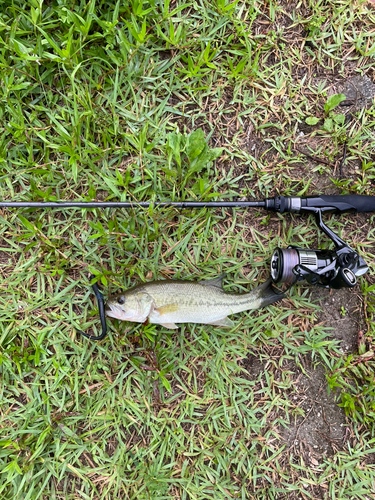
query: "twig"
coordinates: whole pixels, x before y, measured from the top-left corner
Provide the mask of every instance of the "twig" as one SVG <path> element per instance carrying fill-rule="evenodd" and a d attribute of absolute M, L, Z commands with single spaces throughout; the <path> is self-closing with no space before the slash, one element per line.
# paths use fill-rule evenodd
<path fill-rule="evenodd" d="M 339 166 L 339 171 L 340 179 L 342 179 L 343 175 L 343 173 L 342 169 L 345 162 L 347 151 L 348 136 L 345 141 L 344 146 L 343 156 Z M 345 123 L 349 123 L 352 121 L 353 117 L 353 116 L 350 112 L 345 118 Z"/>
<path fill-rule="evenodd" d="M 323 433 L 317 429 L 315 429 L 315 432 L 317 432 L 322 436 L 328 441 L 329 441 L 333 449 L 334 450 L 333 444 L 336 448 L 337 449 L 339 449 L 339 443 L 336 441 L 327 436 Z"/>
<path fill-rule="evenodd" d="M 300 150 L 300 149 L 296 147 L 296 150 L 305 156 L 319 163 L 322 163 L 329 166 L 333 167 L 333 165 L 329 162 L 318 157 L 314 156 L 311 155 L 305 152 Z"/>
<path fill-rule="evenodd" d="M 340 163 L 339 169 L 340 175 L 340 179 L 342 179 L 343 175 L 342 168 L 344 164 L 346 158 L 347 150 L 347 142 L 345 142 L 344 146 L 344 150 L 342 159 Z"/>

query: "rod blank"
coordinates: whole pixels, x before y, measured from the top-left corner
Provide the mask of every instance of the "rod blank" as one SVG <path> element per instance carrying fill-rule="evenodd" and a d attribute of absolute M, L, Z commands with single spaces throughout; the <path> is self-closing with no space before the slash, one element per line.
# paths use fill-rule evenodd
<path fill-rule="evenodd" d="M 265 201 L 234 201 L 212 202 L 193 202 L 189 201 L 183 202 L 78 202 L 74 201 L 56 202 L 8 202 L 4 201 L 0 203 L 0 208 L 84 208 L 88 209 L 93 208 L 148 208 L 152 206 L 156 208 L 173 207 L 182 209 L 189 208 L 246 208 L 265 207 Z"/>

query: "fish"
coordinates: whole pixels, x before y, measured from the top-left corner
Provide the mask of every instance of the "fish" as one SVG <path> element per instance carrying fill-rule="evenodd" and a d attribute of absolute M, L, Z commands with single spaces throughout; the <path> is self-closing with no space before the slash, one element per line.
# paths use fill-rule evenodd
<path fill-rule="evenodd" d="M 248 310 L 254 310 L 265 307 L 285 297 L 286 296 L 273 288 L 271 279 L 247 293 L 237 294 L 226 293 L 222 287 L 223 275 L 211 280 L 203 281 L 169 280 L 161 280 L 143 283 L 115 296 L 108 301 L 106 307 L 106 316 L 124 321 L 143 323 L 147 322 L 161 325 L 169 329 L 176 329 L 180 323 L 196 323 L 226 327 L 231 327 L 235 324 L 227 316 Z"/>

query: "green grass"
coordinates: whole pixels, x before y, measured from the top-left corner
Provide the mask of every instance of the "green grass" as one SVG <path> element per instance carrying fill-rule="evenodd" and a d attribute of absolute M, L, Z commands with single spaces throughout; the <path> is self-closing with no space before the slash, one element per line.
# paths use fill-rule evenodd
<path fill-rule="evenodd" d="M 0 346 L 0 498 L 21 500 L 208 499 L 370 499 L 375 492 L 373 374 L 374 363 L 368 343 L 360 353 L 343 358 L 337 342 L 319 321 L 319 307 L 310 301 L 308 288 L 296 286 L 288 300 L 257 312 L 238 315 L 233 330 L 187 324 L 174 333 L 157 326 L 109 322 L 110 335 L 98 344 L 77 335 L 76 328 L 100 334 L 97 311 L 87 276 L 94 272 L 107 294 L 145 280 L 169 278 L 208 279 L 226 271 L 225 289 L 244 292 L 266 278 L 270 253 L 276 245 L 329 246 L 325 237 L 317 233 L 313 220 L 258 212 L 149 210 L 74 210 L 3 210 L 0 214 Z M 345 1 L 257 2 L 252 0 L 184 2 L 180 0 L 60 2 L 2 0 L 0 8 L 0 198 L 16 200 L 143 200 L 263 198 L 277 193 L 301 195 L 320 192 L 374 194 L 374 107 L 354 111 L 355 118 L 348 124 L 323 127 L 328 112 L 323 109 L 335 80 L 361 72 L 373 77 L 375 13 L 370 3 Z M 350 423 L 351 437 L 340 450 L 313 465 L 290 451 L 280 435 L 303 410 L 293 404 L 295 373 L 307 358 L 324 364 L 331 387 L 343 387 L 342 398 Z M 363 311 L 368 340 L 374 335 L 374 216 L 331 218 L 329 225 L 363 254 L 370 266 L 370 273 L 362 279 Z M 251 378 L 243 362 L 250 353 L 267 365 L 265 372 Z M 348 138 L 348 155 L 342 181 L 337 178 L 344 139 Z M 296 146 L 332 164 L 308 162 Z M 319 117 L 318 125 L 306 126 L 306 118 Z"/>

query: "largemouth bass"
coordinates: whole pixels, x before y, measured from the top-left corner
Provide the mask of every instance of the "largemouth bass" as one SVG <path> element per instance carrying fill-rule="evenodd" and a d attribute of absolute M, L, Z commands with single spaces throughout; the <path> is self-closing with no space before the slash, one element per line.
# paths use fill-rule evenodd
<path fill-rule="evenodd" d="M 107 316 L 121 320 L 143 323 L 147 320 L 151 323 L 158 324 L 170 329 L 175 329 L 178 323 L 198 323 L 229 327 L 234 324 L 227 316 L 247 310 L 253 310 L 265 307 L 283 298 L 284 295 L 274 290 L 271 279 L 247 293 L 241 294 L 228 294 L 222 288 L 222 276 L 213 280 L 196 282 L 177 280 L 162 280 L 141 284 L 118 295 L 107 302 L 106 312 Z"/>

